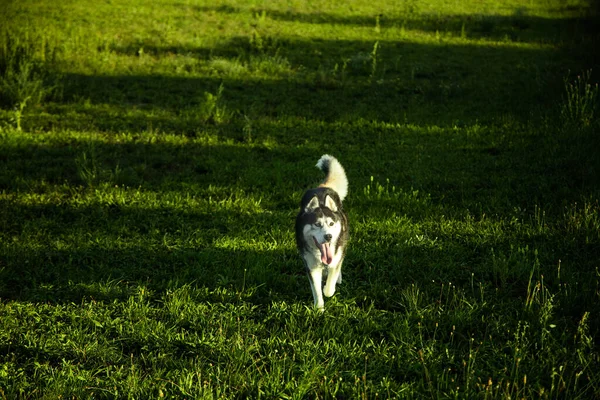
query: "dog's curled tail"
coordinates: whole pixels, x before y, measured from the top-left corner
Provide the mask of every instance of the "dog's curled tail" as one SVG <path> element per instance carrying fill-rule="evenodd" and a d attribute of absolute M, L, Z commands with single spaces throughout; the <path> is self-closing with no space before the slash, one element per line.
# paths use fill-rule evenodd
<path fill-rule="evenodd" d="M 342 201 L 343 201 L 348 192 L 348 180 L 344 169 L 337 159 L 334 157 L 326 154 L 326 155 L 321 156 L 316 165 L 319 168 L 327 175 L 324 181 L 320 186 L 330 188 L 336 191 Z"/>

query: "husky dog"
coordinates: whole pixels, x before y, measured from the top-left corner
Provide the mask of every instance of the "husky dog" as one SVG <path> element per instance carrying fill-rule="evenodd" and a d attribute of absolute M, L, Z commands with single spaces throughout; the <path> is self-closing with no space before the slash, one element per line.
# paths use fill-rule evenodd
<path fill-rule="evenodd" d="M 342 207 L 342 202 L 348 193 L 348 182 L 344 169 L 337 159 L 329 155 L 323 155 L 316 164 L 326 175 L 325 181 L 316 188 L 308 190 L 304 195 L 301 201 L 301 208 L 296 220 L 295 226 L 297 247 L 306 267 L 314 300 L 315 307 L 322 310 L 324 306 L 323 294 L 328 297 L 333 296 L 337 283 L 341 283 L 342 277 L 341 273 L 342 263 L 345 255 L 349 234 L 347 217 Z M 328 278 L 323 289 L 322 285 L 322 279 L 324 270 Z"/>

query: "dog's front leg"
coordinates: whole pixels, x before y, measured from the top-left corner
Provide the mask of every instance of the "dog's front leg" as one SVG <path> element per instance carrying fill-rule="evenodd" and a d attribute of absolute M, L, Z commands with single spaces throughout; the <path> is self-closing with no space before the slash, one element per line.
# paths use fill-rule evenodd
<path fill-rule="evenodd" d="M 337 283 L 341 282 L 341 271 L 342 263 L 341 261 L 335 266 L 329 266 L 327 280 L 323 292 L 326 297 L 331 297 L 335 292 Z"/>
<path fill-rule="evenodd" d="M 341 272 L 344 255 L 344 251 L 338 251 L 336 255 L 334 256 L 333 261 L 328 268 L 328 272 L 326 284 L 323 292 L 326 297 L 330 297 L 334 295 L 336 288 L 336 284 L 341 282 Z"/>
<path fill-rule="evenodd" d="M 322 288 L 322 278 L 323 270 L 321 267 L 317 267 L 308 270 L 308 274 L 314 300 L 314 306 L 322 311 L 324 308 L 324 302 Z"/>

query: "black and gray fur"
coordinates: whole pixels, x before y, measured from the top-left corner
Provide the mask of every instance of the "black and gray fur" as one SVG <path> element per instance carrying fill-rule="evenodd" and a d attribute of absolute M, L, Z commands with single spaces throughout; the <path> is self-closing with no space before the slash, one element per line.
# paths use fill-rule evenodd
<path fill-rule="evenodd" d="M 326 173 L 325 181 L 317 188 L 308 190 L 302 197 L 300 211 L 296 219 L 296 241 L 299 252 L 307 271 L 315 305 L 319 309 L 324 309 L 323 295 L 330 298 L 335 292 L 336 283 L 341 283 L 341 270 L 349 237 L 348 221 L 342 202 L 347 194 L 348 183 L 345 171 L 337 159 L 328 155 L 322 155 L 316 166 Z M 322 283 L 323 272 L 328 277 L 324 287 Z"/>

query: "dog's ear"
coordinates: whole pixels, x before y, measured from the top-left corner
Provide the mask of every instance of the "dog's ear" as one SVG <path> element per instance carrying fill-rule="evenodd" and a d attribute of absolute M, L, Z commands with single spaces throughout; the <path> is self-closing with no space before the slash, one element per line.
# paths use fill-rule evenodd
<path fill-rule="evenodd" d="M 337 212 L 338 210 L 336 203 L 334 201 L 331 196 L 327 195 L 325 201 L 325 206 L 331 210 L 333 212 Z"/>
<path fill-rule="evenodd" d="M 319 208 L 319 204 L 318 199 L 315 195 L 311 200 L 306 206 L 305 208 L 305 212 L 311 212 L 318 208 Z"/>

